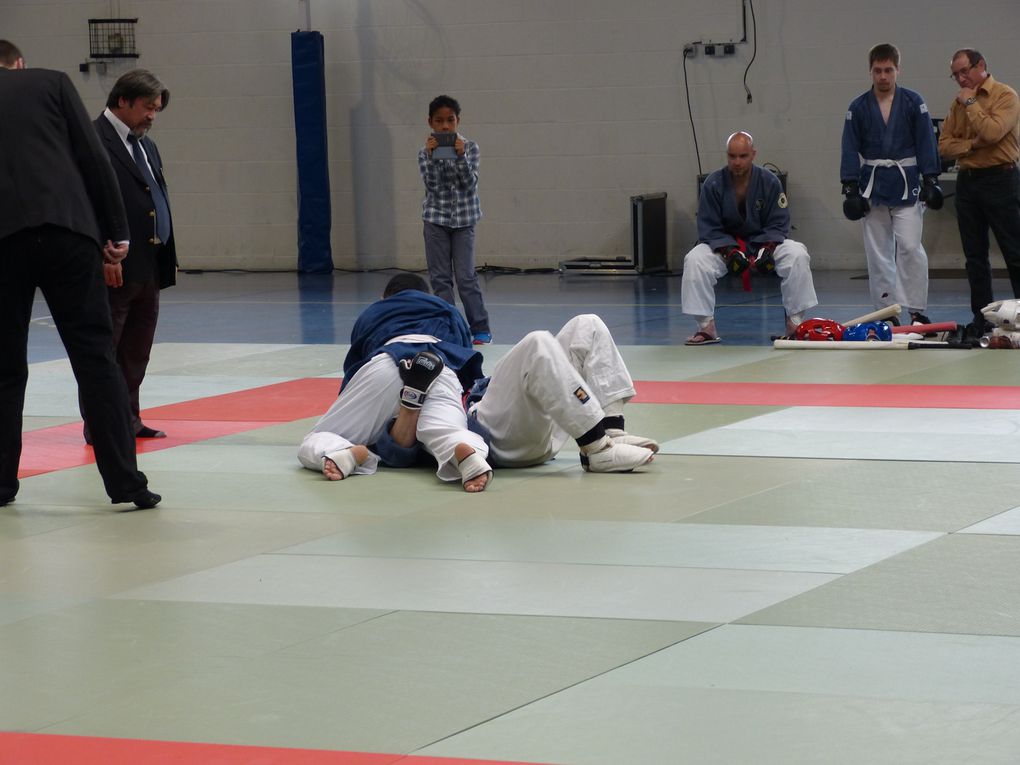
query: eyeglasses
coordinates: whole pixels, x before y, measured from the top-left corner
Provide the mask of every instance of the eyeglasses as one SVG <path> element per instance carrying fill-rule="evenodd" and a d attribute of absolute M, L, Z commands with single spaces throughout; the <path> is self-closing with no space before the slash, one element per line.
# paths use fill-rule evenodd
<path fill-rule="evenodd" d="M 968 66 L 960 69 L 956 71 L 951 72 L 950 78 L 955 80 L 961 77 L 967 77 L 973 68 L 972 66 Z"/>

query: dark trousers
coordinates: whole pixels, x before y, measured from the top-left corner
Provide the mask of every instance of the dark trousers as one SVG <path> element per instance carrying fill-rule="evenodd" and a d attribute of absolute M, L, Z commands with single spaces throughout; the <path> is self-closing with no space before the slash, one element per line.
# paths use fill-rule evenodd
<path fill-rule="evenodd" d="M 961 170 L 958 178 L 955 197 L 959 228 L 971 294 L 971 307 L 975 322 L 983 321 L 981 310 L 994 300 L 992 285 L 992 271 L 989 258 L 989 229 L 994 234 L 1006 264 L 1014 297 L 1020 298 L 1020 172 L 1014 167 L 1003 166 L 994 168 L 975 170 Z"/>
<path fill-rule="evenodd" d="M 140 390 L 146 371 L 155 334 L 159 310 L 159 290 L 154 273 L 149 283 L 127 282 L 121 287 L 108 289 L 108 299 L 111 312 L 114 348 L 117 362 L 123 374 L 129 396 L 133 433 L 137 434 L 144 425 L 140 417 Z M 91 440 L 91 433 L 86 423 L 84 431 L 86 440 Z"/>
<path fill-rule="evenodd" d="M 452 305 L 455 304 L 454 293 L 454 280 L 470 330 L 474 333 L 490 331 L 489 320 L 476 270 L 474 250 L 475 233 L 474 226 L 454 228 L 424 221 L 424 236 L 426 260 L 431 286 L 434 294 Z"/>
<path fill-rule="evenodd" d="M 90 239 L 54 225 L 23 230 L 0 241 L 0 499 L 11 499 L 18 491 L 17 473 L 22 447 L 23 408 L 28 375 L 27 346 L 33 299 L 37 287 L 42 291 L 74 372 L 87 421 L 93 434 L 96 462 L 108 494 L 114 502 L 125 501 L 148 485 L 145 476 L 137 469 L 134 434 L 131 428 L 127 389 L 113 354 L 111 319 L 98 245 Z"/>
<path fill-rule="evenodd" d="M 137 433 L 143 426 L 140 416 L 139 391 L 145 375 L 155 334 L 159 310 L 159 290 L 154 277 L 147 283 L 126 282 L 121 288 L 109 290 L 109 298 L 113 327 L 113 339 L 117 360 L 125 379 L 130 401 L 133 423 L 133 432 Z"/>

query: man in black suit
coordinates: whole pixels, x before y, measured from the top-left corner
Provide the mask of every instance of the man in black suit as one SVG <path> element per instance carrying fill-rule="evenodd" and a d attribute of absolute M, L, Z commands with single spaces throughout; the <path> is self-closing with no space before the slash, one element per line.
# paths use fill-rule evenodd
<path fill-rule="evenodd" d="M 130 229 L 130 250 L 124 262 L 105 266 L 117 359 L 128 387 L 135 435 L 140 438 L 164 438 L 166 434 L 145 425 L 140 418 L 139 392 L 148 364 L 159 312 L 159 290 L 175 284 L 177 262 L 166 186 L 159 152 L 147 133 L 152 126 L 157 112 L 163 111 L 169 103 L 170 93 L 152 73 L 138 68 L 120 76 L 109 94 L 105 111 L 93 124 L 109 155 L 120 186 Z M 91 439 L 87 424 L 84 438 Z"/>
<path fill-rule="evenodd" d="M 106 490 L 114 503 L 132 502 L 139 508 L 153 508 L 162 498 L 147 489 L 147 478 L 138 470 L 126 386 L 113 354 L 112 329 L 102 263 L 118 264 L 128 252 L 129 231 L 117 181 L 108 158 L 95 133 L 83 104 L 66 73 L 24 67 L 24 58 L 13 44 L 0 40 L 0 226 L 0 507 L 13 501 L 19 487 L 17 474 L 22 448 L 23 407 L 28 373 L 27 355 L 28 333 L 36 287 L 41 288 L 77 379 L 85 417 L 94 436 L 95 459 Z"/>

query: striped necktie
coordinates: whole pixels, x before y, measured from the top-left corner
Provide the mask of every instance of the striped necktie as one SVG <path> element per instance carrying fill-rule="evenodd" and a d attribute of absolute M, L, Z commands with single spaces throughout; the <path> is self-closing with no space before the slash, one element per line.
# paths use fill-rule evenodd
<path fill-rule="evenodd" d="M 128 140 L 131 145 L 133 157 L 148 187 L 155 210 L 155 234 L 160 242 L 166 243 L 171 235 L 171 225 L 168 201 L 160 185 L 153 176 L 138 138 L 134 133 L 128 135 Z"/>

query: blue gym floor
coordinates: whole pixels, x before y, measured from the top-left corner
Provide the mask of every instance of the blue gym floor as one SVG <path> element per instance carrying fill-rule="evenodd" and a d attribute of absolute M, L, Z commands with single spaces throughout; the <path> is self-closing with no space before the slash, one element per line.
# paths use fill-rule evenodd
<path fill-rule="evenodd" d="M 297 465 L 295 448 L 316 418 L 252 425 L 248 430 L 139 454 L 140 465 L 164 500 L 156 510 L 120 513 L 107 504 L 93 464 L 26 477 L 16 502 L 0 513 L 0 731 L 381 754 L 373 763 L 396 763 L 403 756 L 592 765 L 699 763 L 1016 763 L 1020 753 L 1020 416 L 1008 403 L 970 408 L 925 405 L 932 392 L 1020 384 L 1019 351 L 778 351 L 768 341 L 785 326 L 776 281 L 757 279 L 748 293 L 735 278 L 719 285 L 719 346 L 685 348 L 693 323 L 680 313 L 680 276 L 485 275 L 483 280 L 496 343 L 484 350 L 488 367 L 530 329 L 554 329 L 576 312 L 598 312 L 612 329 L 636 380 L 672 384 L 857 386 L 865 405 L 634 403 L 627 408 L 628 428 L 663 444 L 652 465 L 631 475 L 585 475 L 574 448 L 536 469 L 498 471 L 486 492 L 471 496 L 425 469 L 381 472 L 333 483 Z M 180 404 L 306 378 L 336 379 L 352 322 L 394 272 L 307 277 L 286 273 L 186 273 L 163 296 L 158 336 L 142 396 L 143 407 Z M 44 303 L 36 303 L 25 431 L 78 427 L 75 386 Z M 820 315 L 840 320 L 872 310 L 860 272 L 816 273 Z M 935 321 L 970 320 L 965 280 L 932 279 L 928 315 Z M 880 391 L 891 384 L 916 393 L 916 407 L 884 407 Z M 260 750 L 251 762 L 298 762 Z M 0 732 L 0 762 L 33 762 L 11 756 Z"/>
<path fill-rule="evenodd" d="M 355 316 L 378 295 L 395 270 L 366 273 L 342 273 L 320 276 L 285 273 L 180 273 L 178 286 L 163 292 L 157 342 L 233 342 L 345 344 Z M 486 274 L 482 276 L 496 344 L 512 344 L 534 329 L 557 329 L 569 316 L 590 311 L 602 315 L 621 345 L 679 345 L 694 331 L 693 322 L 680 311 L 680 276 L 629 276 L 529 274 Z M 737 277 L 725 277 L 718 285 L 717 325 L 726 345 L 767 345 L 773 335 L 784 332 L 784 315 L 776 278 L 755 277 L 749 293 Z M 861 272 L 820 272 L 814 276 L 820 304 L 812 314 L 841 320 L 873 310 Z M 933 321 L 970 321 L 967 281 L 960 279 L 931 279 L 929 315 Z M 36 328 L 31 337 L 31 361 L 59 358 L 64 353 L 40 298 L 34 311 Z M 1007 295 L 1008 281 L 996 281 L 997 294 Z"/>

